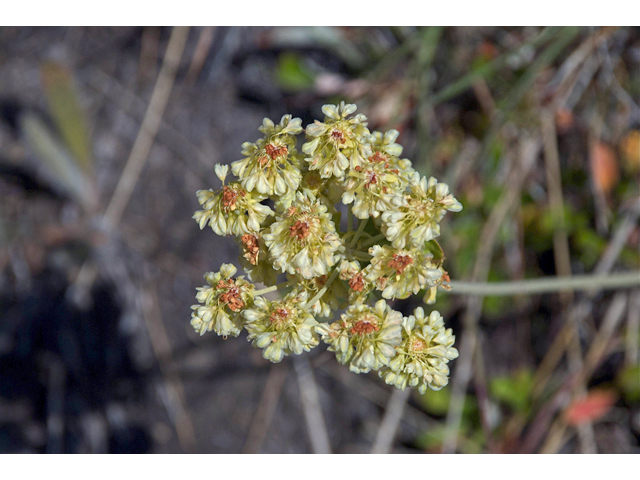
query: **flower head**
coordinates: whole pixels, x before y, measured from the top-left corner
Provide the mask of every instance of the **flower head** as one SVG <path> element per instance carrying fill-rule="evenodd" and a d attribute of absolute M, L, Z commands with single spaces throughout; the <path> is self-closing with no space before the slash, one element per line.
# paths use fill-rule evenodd
<path fill-rule="evenodd" d="M 270 286 L 276 284 L 278 272 L 274 270 L 273 265 L 268 255 L 268 251 L 261 232 L 255 233 L 248 233 L 239 237 L 239 241 L 242 252 L 240 261 L 250 280 L 254 282 L 258 282 Z"/>
<path fill-rule="evenodd" d="M 370 264 L 363 270 L 367 280 L 376 285 L 377 289 L 382 291 L 383 298 L 391 299 L 395 298 L 406 299 L 412 294 L 417 294 L 420 290 L 434 286 L 443 275 L 434 263 L 430 263 L 434 256 L 430 253 L 425 253 L 420 249 L 396 249 L 389 246 L 375 245 L 368 250 L 372 257 Z"/>
<path fill-rule="evenodd" d="M 317 317 L 330 318 L 337 309 L 341 308 L 348 295 L 342 283 L 334 281 L 327 286 L 328 275 L 322 275 L 308 280 L 293 276 L 288 276 L 290 284 L 295 284 L 295 291 L 305 292 L 309 301 L 315 297 L 326 285 L 326 291 L 311 306 L 307 301 L 307 308 Z"/>
<path fill-rule="evenodd" d="M 364 141 L 364 136 L 369 134 L 365 116 L 361 114 L 350 117 L 356 110 L 356 105 L 342 103 L 338 106 L 332 105 L 324 105 L 322 110 L 325 115 L 324 122 L 316 121 L 305 129 L 309 141 L 303 145 L 302 150 L 306 155 L 305 159 L 309 164 L 309 170 L 318 170 L 322 178 L 335 177 L 339 179 L 343 178 L 345 172 L 349 167 L 360 163 L 368 151 L 368 147 Z"/>
<path fill-rule="evenodd" d="M 335 225 L 327 211 L 326 205 L 306 190 L 305 194 L 298 192 L 296 200 L 283 215 L 277 217 L 275 222 L 270 226 L 270 232 L 263 237 L 267 246 L 275 268 L 294 275 L 298 274 L 305 279 L 326 275 L 328 271 L 338 260 L 338 253 L 343 247 L 342 240 L 337 234 Z"/>
<path fill-rule="evenodd" d="M 393 129 L 384 133 L 375 131 L 366 137 L 366 141 L 371 145 L 374 152 L 380 152 L 392 156 L 398 157 L 402 154 L 403 148 L 401 145 L 395 142 L 400 133 L 397 130 Z"/>
<path fill-rule="evenodd" d="M 346 204 L 354 203 L 352 210 L 355 216 L 360 219 L 372 217 L 378 217 L 381 213 L 389 208 L 389 202 L 394 196 L 404 192 L 410 177 L 413 171 L 408 160 L 400 160 L 396 157 L 388 154 L 383 151 L 374 151 L 359 165 L 350 170 L 343 184 L 345 190 L 342 196 L 342 202 Z"/>
<path fill-rule="evenodd" d="M 227 336 L 238 336 L 244 323 L 240 312 L 253 302 L 253 296 L 254 286 L 240 277 L 233 279 L 237 269 L 231 264 L 223 264 L 219 272 L 208 272 L 204 277 L 209 285 L 197 288 L 198 292 L 195 298 L 201 305 L 193 305 L 191 324 L 201 336 L 207 331 L 215 331 L 218 335 Z"/>
<path fill-rule="evenodd" d="M 301 175 L 299 166 L 301 157 L 295 150 L 296 140 L 295 135 L 302 131 L 301 119 L 297 118 L 292 119 L 292 115 L 284 115 L 277 126 L 269 119 L 265 118 L 260 129 L 266 136 L 255 143 L 247 142 L 243 144 L 242 154 L 246 157 L 232 163 L 232 172 L 238 177 L 242 187 L 251 192 L 255 190 L 259 193 L 267 195 L 282 195 L 289 191 L 295 191 L 300 183 Z"/>
<path fill-rule="evenodd" d="M 395 355 L 395 347 L 401 343 L 401 327 L 402 315 L 398 312 L 391 309 L 384 300 L 380 300 L 372 307 L 368 305 L 354 305 L 349 307 L 340 320 L 329 325 L 323 323 L 317 327 L 317 331 L 322 335 L 322 339 L 330 345 L 329 350 L 336 352 L 336 358 L 342 364 L 349 364 L 350 370 L 356 373 L 365 373 L 371 370 L 376 370 L 388 364 L 390 359 Z"/>
<path fill-rule="evenodd" d="M 319 324 L 305 307 L 306 295 L 295 292 L 280 300 L 272 301 L 262 297 L 257 297 L 252 308 L 245 310 L 244 315 L 246 320 L 245 327 L 248 333 L 248 340 L 252 342 L 253 346 L 263 349 L 263 357 L 275 363 L 279 362 L 287 355 L 294 354 L 298 355 L 318 345 L 319 340 L 314 328 Z"/>
<path fill-rule="evenodd" d="M 407 245 L 421 247 L 424 243 L 437 237 L 440 233 L 439 223 L 447 211 L 459 212 L 463 207 L 449 192 L 448 186 L 443 183 L 438 183 L 436 179 L 432 177 L 427 181 L 426 177 L 422 177 L 416 172 L 409 182 L 410 194 L 396 195 L 391 201 L 392 207 L 382 214 L 382 228 L 387 238 L 395 248 L 403 248 Z"/>
<path fill-rule="evenodd" d="M 424 394 L 428 388 L 435 390 L 439 390 L 447 385 L 449 372 L 448 362 L 458 357 L 458 351 L 453 346 L 455 339 L 450 328 L 445 330 L 443 317 L 435 310 L 425 319 L 423 308 L 419 307 L 414 311 L 414 315 L 404 318 L 402 322 L 402 343 L 396 347 L 396 354 L 387 367 L 381 369 L 379 373 L 386 383 L 403 390 L 406 386 L 417 387 L 420 393 Z"/>
<path fill-rule="evenodd" d="M 343 260 L 339 267 L 339 278 L 347 282 L 349 295 L 348 298 L 349 303 L 353 305 L 361 304 L 365 303 L 371 292 L 375 289 L 375 285 L 367 280 L 365 272 L 362 269 L 358 261 L 353 261 Z"/>
<path fill-rule="evenodd" d="M 270 215 L 274 213 L 269 207 L 259 203 L 267 197 L 253 192 L 247 192 L 239 183 L 235 182 L 228 185 L 224 185 L 220 191 L 206 190 L 201 190 L 197 192 L 198 201 L 204 209 L 196 212 L 193 217 L 198 223 L 201 229 L 208 223 L 217 235 L 241 235 L 247 233 L 259 231 L 261 224 Z"/>

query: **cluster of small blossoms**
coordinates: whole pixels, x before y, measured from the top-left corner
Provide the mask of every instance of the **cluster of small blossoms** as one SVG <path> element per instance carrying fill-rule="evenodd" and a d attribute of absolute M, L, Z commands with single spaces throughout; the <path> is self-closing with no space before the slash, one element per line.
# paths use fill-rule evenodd
<path fill-rule="evenodd" d="M 449 289 L 449 277 L 443 265 L 445 256 L 436 239 L 440 234 L 439 224 L 447 211 L 458 212 L 463 207 L 450 193 L 447 185 L 417 173 L 408 159 L 400 158 L 403 147 L 396 142 L 398 131 L 369 132 L 365 115 L 355 114 L 356 106 L 343 103 L 323 106 L 324 119 L 302 128 L 301 120 L 285 114 L 278 124 L 266 118 L 259 129 L 264 137 L 242 145 L 243 158 L 231 163 L 231 173 L 238 179 L 228 182 L 229 166 L 217 164 L 214 171 L 222 183 L 222 189 L 196 192 L 202 209 L 193 214 L 201 229 L 209 225 L 217 235 L 235 237 L 241 252 L 239 261 L 247 275 L 234 278 L 237 268 L 224 263 L 218 272 L 205 274 L 208 285 L 199 288 L 190 323 L 200 335 L 212 330 L 222 336 L 238 336 L 244 328 L 248 339 L 271 362 L 280 362 L 285 356 L 311 350 L 323 340 L 341 363 L 357 374 L 376 370 L 383 379 L 397 388 L 416 387 L 422 394 L 429 388 L 437 390 L 448 384 L 448 362 L 458 356 L 451 329 L 445 329 L 441 315 L 435 310 L 427 318 L 421 307 L 408 317 L 393 309 L 391 302 L 424 292 L 424 302 L 434 304 L 438 289 Z M 297 151 L 297 139 L 304 132 L 307 141 Z M 279 292 L 279 298 L 266 298 L 271 293 Z"/>

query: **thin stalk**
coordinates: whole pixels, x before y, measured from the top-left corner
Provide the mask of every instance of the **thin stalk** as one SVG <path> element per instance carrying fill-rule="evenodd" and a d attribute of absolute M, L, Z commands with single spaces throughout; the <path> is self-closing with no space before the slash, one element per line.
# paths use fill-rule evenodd
<path fill-rule="evenodd" d="M 368 219 L 360 220 L 358 228 L 354 236 L 348 246 L 349 249 L 353 248 L 357 241 L 364 231 L 365 227 L 368 222 Z"/>
<path fill-rule="evenodd" d="M 283 282 L 283 283 L 258 290 L 254 292 L 254 296 L 262 295 L 285 288 L 291 286 L 291 282 Z"/>
<path fill-rule="evenodd" d="M 339 269 L 340 268 L 336 267 L 321 290 L 319 290 L 316 294 L 306 305 L 312 306 L 324 295 L 329 287 L 335 279 L 339 273 Z"/>
<path fill-rule="evenodd" d="M 453 287 L 450 293 L 461 295 L 499 296 L 530 295 L 563 291 L 594 290 L 609 290 L 635 287 L 640 286 L 640 271 L 632 272 L 618 273 L 610 275 L 577 275 L 569 278 L 565 277 L 558 277 L 542 278 L 519 281 L 483 283 L 453 281 L 449 284 Z"/>
<path fill-rule="evenodd" d="M 380 234 L 375 236 L 371 238 L 364 242 L 361 246 L 363 247 L 367 247 L 373 245 L 379 241 L 380 240 L 385 239 L 385 235 L 386 234 L 382 233 Z"/>

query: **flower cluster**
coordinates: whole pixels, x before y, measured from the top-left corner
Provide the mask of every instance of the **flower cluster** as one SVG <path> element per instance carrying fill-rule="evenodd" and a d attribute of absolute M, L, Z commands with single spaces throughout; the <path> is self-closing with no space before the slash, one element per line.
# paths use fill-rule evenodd
<path fill-rule="evenodd" d="M 410 385 L 423 393 L 429 388 L 437 390 L 448 384 L 448 362 L 458 356 L 451 329 L 445 330 L 443 318 L 434 310 L 427 318 L 421 307 L 407 318 L 392 308 L 392 302 L 425 292 L 425 303 L 434 304 L 438 289 L 449 289 L 449 277 L 444 267 L 444 254 L 437 241 L 441 221 L 447 211 L 458 212 L 463 208 L 444 183 L 420 175 L 402 155 L 397 131 L 369 132 L 365 115 L 355 114 L 356 106 L 343 103 L 323 106 L 324 119 L 302 128 L 301 120 L 285 114 L 278 124 L 266 118 L 259 129 L 263 138 L 242 145 L 243 158 L 230 164 L 235 180 L 226 182 L 230 166 L 217 164 L 214 171 L 223 184 L 220 190 L 199 190 L 197 197 L 202 209 L 193 214 L 201 229 L 208 225 L 217 235 L 235 237 L 241 252 L 239 261 L 247 275 L 235 278 L 236 267 L 224 263 L 218 272 L 204 275 L 208 285 L 199 288 L 190 323 L 200 335 L 212 330 L 222 336 L 238 336 L 244 328 L 248 339 L 271 362 L 281 362 L 286 355 L 298 355 L 315 347 L 323 340 L 339 361 L 357 374 L 376 370 L 387 383 L 402 389 Z M 297 137 L 304 132 L 307 140 L 297 151 Z M 266 298 L 271 292 L 279 297 Z"/>

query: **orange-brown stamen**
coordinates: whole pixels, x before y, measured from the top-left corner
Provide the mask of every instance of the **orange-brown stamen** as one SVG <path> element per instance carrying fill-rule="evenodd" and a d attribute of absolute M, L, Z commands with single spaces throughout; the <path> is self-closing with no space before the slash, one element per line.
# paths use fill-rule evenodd
<path fill-rule="evenodd" d="M 349 285 L 351 289 L 357 292 L 362 292 L 364 289 L 365 284 L 364 281 L 363 277 L 361 273 L 358 273 L 352 277 L 349 281 Z"/>
<path fill-rule="evenodd" d="M 284 146 L 276 147 L 268 143 L 265 147 L 265 152 L 273 159 L 283 155 L 286 155 L 288 151 L 286 145 Z"/>
<path fill-rule="evenodd" d="M 344 135 L 341 131 L 337 130 L 333 130 L 331 134 L 331 137 L 333 140 L 338 142 L 344 144 L 346 140 L 345 141 Z"/>
<path fill-rule="evenodd" d="M 246 234 L 241 237 L 243 248 L 245 252 L 243 256 L 248 260 L 251 265 L 256 265 L 258 257 L 259 251 L 259 244 L 258 237 L 254 235 L 250 234 Z"/>
<path fill-rule="evenodd" d="M 286 320 L 289 314 L 289 313 L 286 309 L 282 308 L 278 308 L 270 315 L 269 319 L 270 317 L 271 322 L 275 323 L 276 322 L 282 322 Z"/>
<path fill-rule="evenodd" d="M 298 220 L 295 224 L 289 227 L 291 237 L 295 237 L 299 240 L 303 240 L 310 234 L 309 227 L 308 223 L 300 220 Z"/>
<path fill-rule="evenodd" d="M 369 161 L 376 163 L 386 162 L 387 160 L 387 156 L 379 152 L 375 152 L 372 156 L 368 157 Z"/>
<path fill-rule="evenodd" d="M 392 259 L 387 264 L 388 267 L 395 269 L 398 274 L 402 274 L 406 268 L 408 266 L 412 264 L 414 260 L 410 256 L 406 255 L 402 255 L 394 254 Z"/>
<path fill-rule="evenodd" d="M 239 290 L 235 284 L 234 280 L 230 279 L 225 282 L 224 280 L 219 280 L 217 287 L 222 289 L 227 288 L 228 290 L 219 297 L 221 302 L 229 307 L 229 309 L 235 312 L 239 311 L 243 308 L 245 304 L 241 298 Z"/>
<path fill-rule="evenodd" d="M 373 323 L 367 319 L 361 320 L 351 327 L 350 332 L 351 334 L 366 335 L 371 333 L 375 331 L 375 332 L 379 331 L 379 327 L 374 323 Z"/>
<path fill-rule="evenodd" d="M 227 186 L 223 186 L 222 202 L 224 207 L 226 211 L 231 211 L 236 209 L 236 201 L 238 193 L 231 188 Z"/>

